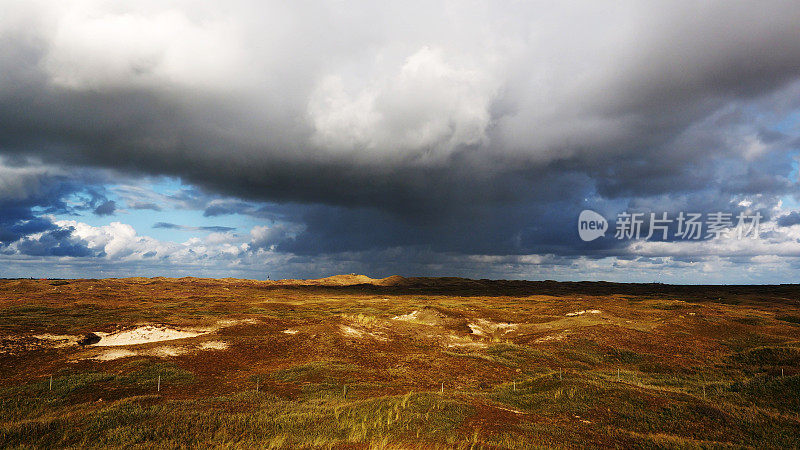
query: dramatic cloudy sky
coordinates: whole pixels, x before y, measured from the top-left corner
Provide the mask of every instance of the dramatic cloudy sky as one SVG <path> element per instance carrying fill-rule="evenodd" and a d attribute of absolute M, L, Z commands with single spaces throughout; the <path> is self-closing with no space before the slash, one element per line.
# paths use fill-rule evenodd
<path fill-rule="evenodd" d="M 311 277 L 353 272 L 371 275 L 449 275 L 502 278 L 730 283 L 795 282 L 800 265 L 800 191 L 797 184 L 800 141 L 800 3 L 793 1 L 498 2 L 494 1 L 223 1 L 0 0 L 0 277 L 92 277 L 140 275 L 270 277 Z M 762 215 L 759 238 L 737 239 L 734 233 L 698 240 L 614 239 L 615 218 L 622 212 L 667 213 L 671 217 L 683 212 Z M 587 243 L 578 238 L 577 217 L 583 209 L 595 210 L 612 221 L 606 236 Z"/>

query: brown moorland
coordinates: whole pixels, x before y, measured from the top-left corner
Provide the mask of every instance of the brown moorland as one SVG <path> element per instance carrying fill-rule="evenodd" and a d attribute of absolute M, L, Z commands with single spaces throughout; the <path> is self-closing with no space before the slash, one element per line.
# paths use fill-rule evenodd
<path fill-rule="evenodd" d="M 257 281 L 232 279 L 146 278 L 87 280 L 0 280 L 0 446 L 13 448 L 82 447 L 385 448 L 534 448 L 538 447 L 711 448 L 800 448 L 800 286 L 677 286 L 654 284 L 575 283 L 392 277 L 377 280 L 361 275 L 342 275 L 316 280 Z"/>

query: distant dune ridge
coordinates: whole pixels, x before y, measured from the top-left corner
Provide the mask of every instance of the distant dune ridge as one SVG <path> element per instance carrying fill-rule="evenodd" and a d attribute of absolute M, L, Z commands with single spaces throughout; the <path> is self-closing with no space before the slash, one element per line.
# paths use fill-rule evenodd
<path fill-rule="evenodd" d="M 379 286 L 395 286 L 402 287 L 406 286 L 435 287 L 462 286 L 471 284 L 476 286 L 482 284 L 478 281 L 465 278 L 455 277 L 405 277 L 397 275 L 393 275 L 385 278 L 372 278 L 366 275 L 356 274 L 348 274 L 346 275 L 336 275 L 318 279 L 283 279 L 274 281 L 275 284 L 298 285 L 337 286 L 348 286 L 365 284 Z"/>
<path fill-rule="evenodd" d="M 287 279 L 262 281 L 227 279 L 231 281 L 242 282 L 266 283 L 273 286 L 309 286 L 332 287 L 362 286 L 404 291 L 473 292 L 486 292 L 514 294 L 532 292 L 552 294 L 580 293 L 585 294 L 603 295 L 615 293 L 640 294 L 658 294 L 699 295 L 712 300 L 725 293 L 756 294 L 769 285 L 675 285 L 659 283 L 621 283 L 601 281 L 563 281 L 545 280 L 541 281 L 492 279 L 474 279 L 458 277 L 407 277 L 396 275 L 383 278 L 372 278 L 366 275 L 356 274 L 345 274 L 316 279 Z M 793 291 L 794 284 L 771 285 L 781 291 Z"/>
<path fill-rule="evenodd" d="M 288 279 L 276 280 L 278 284 L 316 285 L 333 286 L 342 286 L 362 284 L 377 284 L 376 281 L 382 281 L 380 280 L 371 278 L 365 275 L 353 274 L 349 274 L 345 275 L 335 275 L 324 278 L 316 279 Z"/>
<path fill-rule="evenodd" d="M 708 299 L 716 299 L 725 294 L 741 294 L 758 295 L 767 287 L 773 287 L 771 292 L 792 295 L 797 284 L 763 285 L 677 285 L 658 283 L 621 283 L 601 281 L 563 281 L 545 280 L 541 281 L 494 279 L 474 279 L 458 277 L 408 277 L 394 275 L 383 278 L 373 278 L 367 275 L 350 273 L 337 275 L 316 279 L 295 279 L 261 280 L 232 278 L 168 277 L 133 277 L 117 279 L 144 285 L 166 282 L 174 282 L 184 284 L 208 284 L 215 285 L 222 283 L 234 287 L 249 285 L 277 287 L 326 287 L 335 288 L 362 287 L 370 289 L 408 292 L 413 291 L 508 294 L 525 294 L 533 292 L 555 295 L 568 294 L 606 295 L 611 294 L 696 295 Z M 69 283 L 81 280 L 75 279 L 70 281 L 52 279 L 57 283 Z"/>

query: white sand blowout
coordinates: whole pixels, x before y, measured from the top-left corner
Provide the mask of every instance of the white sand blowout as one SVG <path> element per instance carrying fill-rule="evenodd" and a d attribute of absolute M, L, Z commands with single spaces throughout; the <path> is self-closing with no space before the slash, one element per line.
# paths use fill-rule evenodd
<path fill-rule="evenodd" d="M 93 346 L 101 347 L 106 346 L 121 346 L 143 344 L 196 337 L 209 333 L 214 330 L 182 330 L 171 328 L 166 326 L 146 325 L 131 329 L 112 333 L 95 333 L 102 339 Z"/>

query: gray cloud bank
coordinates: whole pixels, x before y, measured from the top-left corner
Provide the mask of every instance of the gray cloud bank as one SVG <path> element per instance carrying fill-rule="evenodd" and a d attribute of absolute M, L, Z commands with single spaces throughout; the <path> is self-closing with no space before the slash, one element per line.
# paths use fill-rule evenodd
<path fill-rule="evenodd" d="M 800 105 L 800 5 L 796 2 L 594 2 L 540 3 L 358 2 L 354 5 L 232 1 L 198 5 L 179 1 L 121 3 L 97 1 L 0 1 L 4 11 L 0 26 L 0 151 L 3 155 L 152 175 L 173 175 L 204 189 L 244 200 L 309 206 L 289 207 L 289 218 L 305 226 L 271 243 L 275 249 L 302 255 L 412 246 L 442 252 L 489 254 L 555 253 L 565 255 L 613 253 L 616 242 L 583 247 L 571 229 L 578 212 L 586 206 L 608 213 L 624 208 L 735 210 L 741 199 L 752 197 L 767 216 L 781 196 L 797 193 L 796 180 L 789 179 L 798 130 L 779 125 Z M 240 203 L 209 206 L 208 217 L 242 210 Z M 96 214 L 114 214 L 115 204 L 97 204 Z M 159 205 L 144 202 L 131 208 L 158 210 Z"/>

